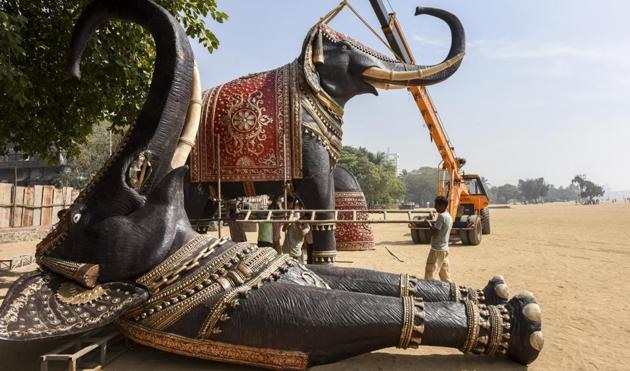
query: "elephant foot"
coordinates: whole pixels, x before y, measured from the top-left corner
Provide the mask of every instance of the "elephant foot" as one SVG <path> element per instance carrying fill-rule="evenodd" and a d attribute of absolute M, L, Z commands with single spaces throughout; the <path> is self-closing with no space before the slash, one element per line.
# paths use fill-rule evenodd
<path fill-rule="evenodd" d="M 517 295 L 505 304 L 493 305 L 477 304 L 469 300 L 465 301 L 466 313 L 468 325 L 468 332 L 465 342 L 461 349 L 464 353 L 473 353 L 493 356 L 506 355 L 516 362 L 526 365 L 532 363 L 537 357 L 544 344 L 541 328 L 541 310 L 534 297 L 529 293 Z"/>
<path fill-rule="evenodd" d="M 509 309 L 512 320 L 512 337 L 509 342 L 508 355 L 514 361 L 527 365 L 534 361 L 538 356 L 543 347 L 544 343 L 543 334 L 541 330 L 541 309 L 534 296 L 530 293 L 522 293 L 512 298 L 506 306 Z"/>
<path fill-rule="evenodd" d="M 496 305 L 506 304 L 508 302 L 509 294 L 509 288 L 504 279 L 503 276 L 498 275 L 489 280 L 487 285 L 482 289 L 476 289 L 451 283 L 451 297 L 453 301 L 463 302 L 469 300 L 477 304 Z"/>
<path fill-rule="evenodd" d="M 492 305 L 497 305 L 504 304 L 508 303 L 509 295 L 509 288 L 505 281 L 504 277 L 498 274 L 488 281 L 488 284 L 484 287 L 483 291 L 485 299 L 485 304 Z"/>

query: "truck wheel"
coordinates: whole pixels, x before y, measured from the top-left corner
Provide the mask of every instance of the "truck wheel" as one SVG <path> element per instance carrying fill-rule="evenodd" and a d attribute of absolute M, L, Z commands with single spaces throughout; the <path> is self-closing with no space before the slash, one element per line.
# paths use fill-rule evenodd
<path fill-rule="evenodd" d="M 459 236 L 462 244 L 465 245 L 469 245 L 468 235 L 468 231 L 466 230 L 459 230 L 458 233 Z"/>
<path fill-rule="evenodd" d="M 467 232 L 468 245 L 470 245 L 475 246 L 480 244 L 482 237 L 482 223 L 480 219 L 477 219 L 474 226 L 474 229 L 465 231 Z"/>
<path fill-rule="evenodd" d="M 420 242 L 420 244 L 430 244 L 431 240 L 431 234 L 429 230 L 417 230 Z"/>
<path fill-rule="evenodd" d="M 491 233 L 490 212 L 489 208 L 485 208 L 481 210 L 482 230 L 482 234 L 487 235 Z"/>
<path fill-rule="evenodd" d="M 430 243 L 430 237 L 431 239 L 430 231 L 428 230 L 418 229 L 414 229 L 410 227 L 414 226 L 418 226 L 418 224 L 412 223 L 409 224 L 411 233 L 412 241 L 416 244 L 426 244 Z M 413 220 L 421 221 L 425 220 L 424 219 L 424 218 L 420 216 L 415 216 Z"/>
<path fill-rule="evenodd" d="M 415 244 L 429 244 L 430 242 L 430 234 L 428 230 L 416 229 L 411 229 L 411 236 L 414 243 Z"/>
<path fill-rule="evenodd" d="M 410 229 L 410 233 L 412 238 L 413 243 L 416 244 L 421 244 L 419 234 L 416 232 L 420 231 L 415 229 Z"/>

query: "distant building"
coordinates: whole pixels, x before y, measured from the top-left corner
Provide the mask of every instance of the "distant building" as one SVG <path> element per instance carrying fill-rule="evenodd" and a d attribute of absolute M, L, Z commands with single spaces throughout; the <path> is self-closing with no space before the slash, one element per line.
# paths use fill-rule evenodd
<path fill-rule="evenodd" d="M 400 157 L 399 153 L 391 153 L 388 147 L 386 154 L 385 152 L 386 159 L 391 163 L 391 164 L 395 166 L 395 169 L 396 175 L 400 175 L 401 170 L 399 166 L 399 161 Z"/>
<path fill-rule="evenodd" d="M 65 159 L 63 155 L 59 154 L 58 155 L 60 165 L 51 165 L 46 162 L 35 157 L 25 157 L 23 153 L 9 150 L 9 154 L 0 157 L 0 182 L 11 183 L 16 183 L 20 186 L 43 185 L 53 185 L 57 183 L 60 176 L 66 167 L 65 163 Z"/>

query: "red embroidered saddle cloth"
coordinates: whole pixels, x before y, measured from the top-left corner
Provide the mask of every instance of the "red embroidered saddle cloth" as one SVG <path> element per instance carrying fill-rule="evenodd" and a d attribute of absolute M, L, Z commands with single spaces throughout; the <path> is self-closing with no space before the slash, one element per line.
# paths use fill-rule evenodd
<path fill-rule="evenodd" d="M 274 70 L 244 77 L 213 88 L 204 92 L 201 119 L 195 145 L 191 153 L 191 181 L 196 182 L 213 182 L 218 180 L 217 145 L 219 137 L 220 173 L 221 181 L 281 181 L 287 178 L 301 178 L 301 155 L 300 104 L 296 80 L 296 64 L 292 63 Z"/>

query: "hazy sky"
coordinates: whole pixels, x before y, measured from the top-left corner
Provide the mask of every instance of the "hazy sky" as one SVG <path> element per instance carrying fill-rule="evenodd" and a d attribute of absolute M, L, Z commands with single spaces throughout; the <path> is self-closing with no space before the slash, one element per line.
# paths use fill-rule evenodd
<path fill-rule="evenodd" d="M 630 173 L 624 159 L 630 148 L 630 28 L 630 1 L 578 1 L 574 0 L 532 1 L 477 0 L 473 1 L 424 1 L 390 0 L 417 59 L 423 64 L 436 63 L 446 55 L 450 39 L 448 28 L 443 22 L 427 16 L 413 17 L 415 5 L 433 6 L 452 11 L 462 20 L 467 36 L 467 54 L 459 71 L 446 82 L 428 88 L 458 155 L 468 160 L 465 170 L 485 176 L 494 185 L 517 182 L 519 178 L 544 177 L 549 183 L 566 186 L 575 174 L 586 173 L 589 179 L 615 190 L 630 190 Z M 272 69 L 293 60 L 298 54 L 307 30 L 338 1 L 276 0 L 219 0 L 220 8 L 231 16 L 223 25 L 209 24 L 221 41 L 221 47 L 211 55 L 200 46 L 194 46 L 205 89 L 249 73 Z M 408 92 L 404 91 L 381 91 L 379 96 L 365 95 L 354 98 L 346 106 L 343 140 L 345 144 L 366 147 L 373 151 L 399 152 L 401 168 L 411 169 L 426 165 L 437 166 L 440 158 L 417 109 Z M 345 10 L 331 23 L 332 27 L 384 52 L 385 48 L 349 11 Z M 379 26 L 367 0 L 353 0 L 353 4 L 374 27 Z"/>

